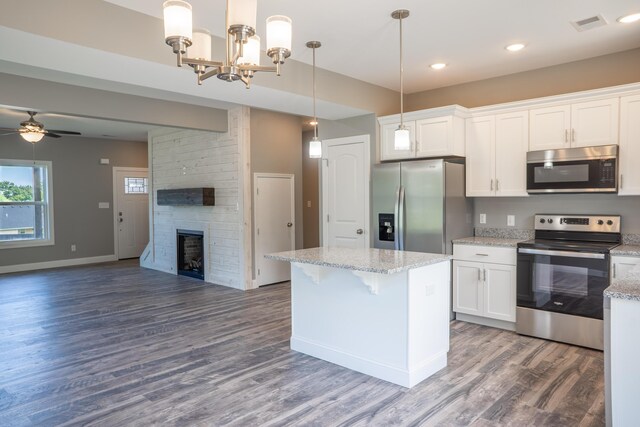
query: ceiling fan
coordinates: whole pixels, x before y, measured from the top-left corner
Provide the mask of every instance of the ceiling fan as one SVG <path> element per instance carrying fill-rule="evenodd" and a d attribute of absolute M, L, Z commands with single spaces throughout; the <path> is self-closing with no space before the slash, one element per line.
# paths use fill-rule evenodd
<path fill-rule="evenodd" d="M 55 138 L 59 138 L 63 135 L 82 135 L 78 132 L 59 130 L 46 130 L 43 124 L 34 119 L 34 116 L 38 113 L 30 111 L 26 111 L 30 115 L 30 119 L 20 122 L 20 128 L 16 129 L 6 128 L 0 128 L 0 131 L 8 131 L 10 132 L 0 135 L 1 136 L 17 133 L 24 139 L 32 143 L 37 143 L 45 136 Z"/>

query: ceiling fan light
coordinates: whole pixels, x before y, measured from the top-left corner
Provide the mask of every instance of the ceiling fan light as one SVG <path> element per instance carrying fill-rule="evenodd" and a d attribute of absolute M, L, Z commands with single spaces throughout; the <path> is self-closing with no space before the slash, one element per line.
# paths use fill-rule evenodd
<path fill-rule="evenodd" d="M 243 56 L 238 59 L 238 64 L 260 65 L 260 58 L 261 52 L 260 47 L 261 41 L 259 36 L 255 35 L 249 38 L 243 49 Z"/>
<path fill-rule="evenodd" d="M 638 21 L 640 21 L 640 13 L 634 13 L 636 14 L 632 14 L 620 17 L 617 21 L 621 23 L 632 23 Z"/>
<path fill-rule="evenodd" d="M 246 26 L 255 30 L 256 26 L 257 6 L 257 0 L 233 0 L 227 1 L 228 15 L 228 26 Z"/>
<path fill-rule="evenodd" d="M 410 138 L 410 134 L 409 129 L 403 126 L 399 126 L 395 131 L 394 136 L 394 150 L 410 150 L 411 145 Z"/>
<path fill-rule="evenodd" d="M 192 35 L 193 39 L 192 44 L 188 49 L 189 56 L 196 59 L 200 59 L 210 61 L 212 56 L 212 42 L 211 35 L 209 31 L 205 29 L 194 29 Z"/>
<path fill-rule="evenodd" d="M 310 141 L 309 148 L 309 158 L 321 158 L 322 156 L 322 141 L 321 141 L 316 137 L 312 137 L 314 138 Z"/>
<path fill-rule="evenodd" d="M 188 2 L 181 0 L 168 0 L 163 3 L 164 26 L 165 36 L 165 40 L 176 37 L 180 37 L 192 40 L 192 7 Z"/>
<path fill-rule="evenodd" d="M 20 132 L 20 136 L 27 141 L 32 143 L 36 143 L 40 141 L 44 137 L 44 133 L 42 132 L 33 131 L 29 131 L 27 132 Z"/>
<path fill-rule="evenodd" d="M 272 50 L 276 50 L 283 49 L 281 50 L 291 51 L 292 27 L 292 22 L 290 18 L 280 15 L 274 15 L 266 19 L 267 35 L 267 51 Z"/>

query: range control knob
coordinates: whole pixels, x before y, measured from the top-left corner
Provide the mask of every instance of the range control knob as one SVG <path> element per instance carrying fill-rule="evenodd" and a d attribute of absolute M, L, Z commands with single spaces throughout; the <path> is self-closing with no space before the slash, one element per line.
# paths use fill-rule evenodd
<path fill-rule="evenodd" d="M 613 221 L 612 220 L 608 220 L 607 223 L 607 225 L 611 226 L 612 224 L 613 226 Z"/>
<path fill-rule="evenodd" d="M 598 226 L 599 225 L 603 225 L 604 223 L 604 221 L 600 219 L 600 220 L 597 221 Z"/>
<path fill-rule="evenodd" d="M 549 224 L 553 223 L 553 219 L 549 218 L 547 221 L 549 222 L 547 223 L 551 223 Z"/>
<path fill-rule="evenodd" d="M 543 217 L 539 222 L 543 224 L 546 222 L 546 221 Z"/>

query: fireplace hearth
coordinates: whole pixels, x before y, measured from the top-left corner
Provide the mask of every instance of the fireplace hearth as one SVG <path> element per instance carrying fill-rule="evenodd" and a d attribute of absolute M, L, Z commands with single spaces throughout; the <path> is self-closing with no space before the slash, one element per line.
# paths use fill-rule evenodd
<path fill-rule="evenodd" d="M 195 230 L 177 230 L 177 274 L 192 277 L 204 280 L 205 263 L 204 256 L 204 232 Z"/>

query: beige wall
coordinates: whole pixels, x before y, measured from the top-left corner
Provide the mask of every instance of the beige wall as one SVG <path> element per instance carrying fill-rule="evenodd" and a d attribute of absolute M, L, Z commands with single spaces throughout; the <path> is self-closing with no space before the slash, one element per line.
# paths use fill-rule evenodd
<path fill-rule="evenodd" d="M 622 52 L 530 71 L 415 93 L 405 96 L 405 107 L 407 111 L 412 111 L 454 104 L 458 104 L 469 108 L 581 91 L 631 83 L 640 82 L 640 48 Z"/>
<path fill-rule="evenodd" d="M 296 248 L 303 248 L 303 224 L 302 201 L 303 197 L 302 149 L 302 133 L 300 117 L 292 115 L 257 109 L 251 109 L 250 116 L 250 146 L 251 178 L 253 182 L 253 173 L 270 173 L 293 174 L 295 182 L 295 200 Z M 251 193 L 254 194 L 253 184 Z"/>
<path fill-rule="evenodd" d="M 0 158 L 28 160 L 34 159 L 52 161 L 55 245 L 25 248 L 0 249 L 0 265 L 5 266 L 109 255 L 114 254 L 113 195 L 112 168 L 116 166 L 125 167 L 147 167 L 147 142 L 132 142 L 80 137 L 64 137 L 56 140 L 46 139 L 36 145 L 34 153 L 30 144 L 17 135 L 8 135 L 0 139 Z M 110 202 L 110 209 L 98 209 L 98 202 Z M 100 158 L 110 158 L 110 165 L 100 165 Z M 77 252 L 71 252 L 71 244 L 76 244 Z"/>
<path fill-rule="evenodd" d="M 314 135 L 314 131 L 307 131 L 302 133 L 302 139 L 303 145 L 302 154 L 303 176 L 303 248 L 312 248 L 320 246 L 320 229 L 319 225 L 320 217 L 319 192 L 320 187 L 319 182 L 319 173 L 320 159 L 312 159 L 308 157 L 309 147 L 309 143 Z"/>

